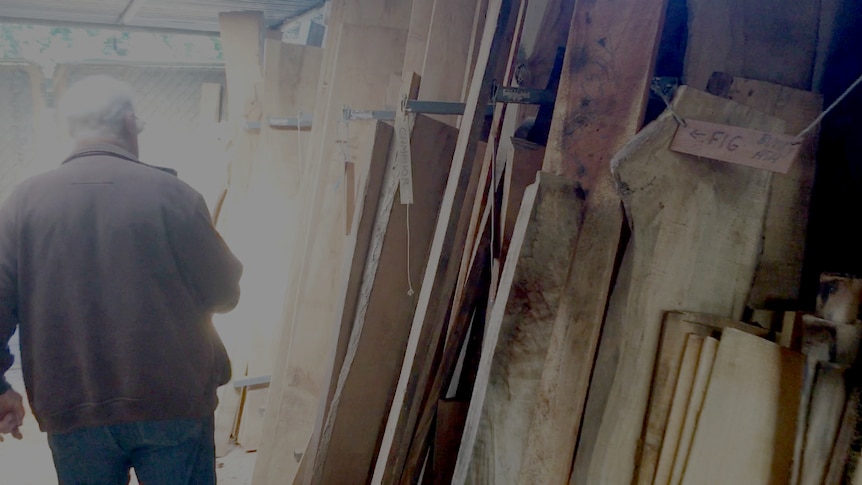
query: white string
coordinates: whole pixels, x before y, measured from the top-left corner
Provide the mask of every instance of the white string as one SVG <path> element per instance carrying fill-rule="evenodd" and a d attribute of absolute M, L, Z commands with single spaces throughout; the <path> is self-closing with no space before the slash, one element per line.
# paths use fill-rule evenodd
<path fill-rule="evenodd" d="M 828 114 L 850 94 L 862 81 L 862 74 L 836 99 L 836 100 L 804 129 L 796 136 L 797 139 L 801 139 L 815 129 L 818 124 L 822 121 L 824 117 Z"/>
<path fill-rule="evenodd" d="M 671 104 L 669 99 L 662 90 L 655 86 L 651 86 L 651 91 L 657 95 L 662 100 L 673 117 L 677 123 L 684 127 L 688 126 L 687 125 L 686 121 L 676 113 Z"/>
<path fill-rule="evenodd" d="M 411 250 L 410 249 L 411 242 L 410 231 L 410 208 L 411 204 L 406 204 L 406 218 L 407 240 L 407 280 L 409 288 L 407 294 L 409 296 L 413 296 L 415 293 L 414 289 L 412 286 L 410 259 Z"/>
<path fill-rule="evenodd" d="M 339 120 L 337 124 L 337 132 L 342 131 L 338 128 L 343 125 L 344 129 L 344 136 L 343 138 L 337 135 L 338 140 L 337 141 L 338 143 L 345 162 L 350 162 L 350 158 L 348 152 L 349 130 L 349 121 L 345 120 Z"/>

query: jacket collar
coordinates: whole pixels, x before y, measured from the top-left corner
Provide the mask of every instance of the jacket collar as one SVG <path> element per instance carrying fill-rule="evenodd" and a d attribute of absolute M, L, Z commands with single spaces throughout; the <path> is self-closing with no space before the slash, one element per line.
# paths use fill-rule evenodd
<path fill-rule="evenodd" d="M 127 150 L 116 145 L 104 143 L 106 144 L 92 144 L 85 146 L 76 148 L 61 164 L 62 165 L 74 160 L 91 156 L 112 156 L 127 161 L 139 164 L 162 171 L 171 175 L 176 176 L 178 171 L 170 168 L 150 165 L 140 161 L 137 157 Z"/>
<path fill-rule="evenodd" d="M 101 143 L 97 144 L 90 144 L 83 146 L 76 147 L 73 151 L 61 164 L 64 164 L 75 159 L 84 157 L 91 153 L 102 155 L 113 155 L 118 158 L 134 162 L 141 163 L 137 156 L 120 146 L 108 143 Z"/>

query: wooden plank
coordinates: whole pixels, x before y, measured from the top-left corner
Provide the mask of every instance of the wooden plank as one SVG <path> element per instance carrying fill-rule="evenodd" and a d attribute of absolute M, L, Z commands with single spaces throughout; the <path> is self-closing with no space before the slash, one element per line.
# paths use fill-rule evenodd
<path fill-rule="evenodd" d="M 769 0 L 753 2 L 742 0 L 711 1 L 707 0 L 691 0 L 688 4 L 688 38 L 684 64 L 684 83 L 698 89 L 705 89 L 713 72 L 722 72 L 732 75 L 772 82 L 800 89 L 809 89 L 817 44 L 820 13 L 820 0 L 807 0 L 790 3 L 779 0 Z"/>
<path fill-rule="evenodd" d="M 228 93 L 228 109 L 233 127 L 232 149 L 229 172 L 228 191 L 219 214 L 219 231 L 239 257 L 251 251 L 246 249 L 248 241 L 243 236 L 243 219 L 241 214 L 249 186 L 258 134 L 246 131 L 243 126 L 246 119 L 258 120 L 261 115 L 258 96 L 262 81 L 263 55 L 263 18 L 261 12 L 244 12 L 240 13 L 223 13 L 219 16 Z M 229 314 L 215 317 L 214 322 L 224 342 L 232 363 L 232 375 L 236 377 L 245 376 L 248 353 L 248 342 L 239 319 L 242 313 L 235 311 Z M 215 418 L 215 434 L 216 456 L 227 454 L 229 441 L 234 437 L 238 417 L 241 392 L 228 385 L 221 392 Z"/>
<path fill-rule="evenodd" d="M 789 479 L 797 409 L 804 363 L 804 357 L 765 340 L 728 328 L 722 336 L 682 483 L 687 485 L 723 483 L 769 484 L 786 483 Z"/>
<path fill-rule="evenodd" d="M 360 294 L 350 342 L 321 440 L 313 483 L 365 483 L 372 468 L 402 363 L 403 352 L 409 333 L 409 323 L 415 310 L 416 298 L 407 290 L 421 291 L 420 283 L 415 276 L 423 272 L 454 151 L 457 132 L 456 128 L 423 116 L 416 118 L 411 147 L 414 159 L 423 161 L 414 165 L 414 175 L 421 184 L 421 190 L 416 192 L 413 205 L 401 205 L 396 198 L 396 184 L 388 184 L 386 194 L 381 200 Z"/>
<path fill-rule="evenodd" d="M 691 393 L 686 407 L 684 420 L 673 460 L 673 467 L 670 481 L 670 485 L 678 485 L 681 481 L 688 457 L 696 426 L 699 419 L 707 387 L 713 367 L 718 344 L 718 339 L 711 337 L 707 337 L 703 345 L 697 367 L 697 372 L 693 382 Z"/>
<path fill-rule="evenodd" d="M 374 148 L 372 154 L 371 163 L 362 197 L 358 202 L 357 212 L 350 216 L 355 219 L 356 230 L 348 239 L 345 262 L 350 268 L 341 291 L 340 299 L 344 308 L 338 335 L 339 341 L 343 333 L 351 334 L 352 324 L 360 298 L 362 275 L 365 271 L 367 258 L 372 242 L 372 238 L 380 203 L 385 197 L 385 193 L 391 192 L 392 181 L 390 164 L 394 131 L 390 125 L 377 121 Z M 319 441 L 312 439 L 311 443 L 318 449 L 305 451 L 313 458 L 309 472 L 316 473 L 318 464 L 327 458 L 329 437 L 321 427 Z M 333 414 L 329 407 L 338 392 L 336 388 L 331 399 L 321 396 L 321 408 L 317 415 L 329 420 Z M 334 362 L 331 377 L 337 385 L 342 362 Z M 320 480 L 319 476 L 312 475 L 309 481 Z M 346 320 L 350 320 L 350 324 L 346 324 Z M 355 478 L 361 479 L 361 474 Z"/>
<path fill-rule="evenodd" d="M 821 318 L 838 323 L 847 324 L 854 322 L 858 319 L 862 302 L 862 279 L 836 274 L 825 273 L 820 276 L 819 289 L 816 302 L 816 315 Z"/>
<path fill-rule="evenodd" d="M 817 366 L 805 433 L 804 450 L 802 456 L 802 463 L 799 484 L 804 485 L 822 485 L 827 473 L 829 463 L 841 423 L 842 413 L 846 404 L 845 375 L 846 367 L 833 365 L 820 362 Z"/>
<path fill-rule="evenodd" d="M 432 457 L 430 470 L 426 468 L 423 479 L 423 484 L 439 484 L 450 483 L 456 465 L 457 453 L 453 453 L 452 450 L 457 450 L 460 444 L 461 436 L 469 407 L 469 401 L 451 400 L 443 400 L 438 404 L 434 443 L 432 449 Z"/>
<path fill-rule="evenodd" d="M 622 233 L 622 215 L 619 198 L 609 177 L 602 177 L 594 188 L 587 201 L 584 221 L 568 274 L 564 296 L 557 311 L 550 347 L 541 380 L 538 403 L 530 427 L 520 479 L 520 483 L 563 483 L 568 479 L 587 395 L 595 352 L 599 337 Z"/>
<path fill-rule="evenodd" d="M 422 69 L 423 82 L 420 88 L 418 99 L 433 101 L 462 101 L 464 77 L 468 68 L 468 53 L 470 48 L 473 18 L 469 13 L 475 11 L 478 0 L 434 0 L 433 10 L 430 19 L 428 38 L 423 58 Z M 437 119 L 454 125 L 457 117 L 440 115 Z"/>
<path fill-rule="evenodd" d="M 563 178 L 540 172 L 535 186 L 525 196 L 509 255 L 501 279 L 500 288 L 485 335 L 480 365 L 455 471 L 453 483 L 513 483 L 518 477 L 523 450 L 539 383 L 556 311 L 580 226 L 583 207 L 572 183 Z"/>
<path fill-rule="evenodd" d="M 259 131 L 259 142 L 254 152 L 254 165 L 249 182 L 249 193 L 244 203 L 242 216 L 245 221 L 243 235 L 247 239 L 249 234 L 266 234 L 248 242 L 243 283 L 244 303 L 236 310 L 245 312 L 238 316 L 249 344 L 246 375 L 253 377 L 273 374 L 278 340 L 282 330 L 284 300 L 291 277 L 291 251 L 296 245 L 301 216 L 299 212 L 300 198 L 301 157 L 297 151 L 298 137 L 306 135 L 298 130 L 275 129 L 264 122 Z M 302 106 L 296 96 L 314 91 L 319 67 L 320 49 L 282 43 L 279 37 L 268 36 L 265 40 L 265 54 L 263 88 L 261 92 L 262 118 L 283 117 L 287 112 L 296 117 Z M 248 451 L 256 450 L 261 442 L 269 391 L 269 387 L 262 385 L 247 388 L 237 441 Z M 272 220 L 280 220 L 279 224 L 272 226 Z"/>
<path fill-rule="evenodd" d="M 625 4 L 618 1 L 600 1 L 576 3 L 568 38 L 566 52 L 543 170 L 564 175 L 580 181 L 585 190 L 590 190 L 592 179 L 605 172 L 614 154 L 641 127 L 653 71 L 655 52 L 663 24 L 666 1 L 627 0 Z"/>
<path fill-rule="evenodd" d="M 280 333 L 285 332 L 282 308 L 287 288 L 295 276 L 291 254 L 296 244 L 300 213 L 302 166 L 305 156 L 302 144 L 310 139 L 308 131 L 274 129 L 264 125 L 259 132 L 260 141 L 255 151 L 255 165 L 248 183 L 252 192 L 245 204 L 243 217 L 247 222 L 243 239 L 251 241 L 250 254 L 243 260 L 247 263 L 244 295 L 246 312 L 241 322 L 233 323 L 247 335 L 251 357 L 248 367 L 250 375 L 259 376 L 273 373 Z M 262 117 L 295 115 L 302 110 L 309 114 L 312 110 L 322 53 L 318 48 L 281 44 L 278 40 L 268 39 L 264 86 L 260 92 L 264 99 Z M 278 394 L 281 390 L 259 386 L 249 391 L 240 429 L 242 443 L 252 450 L 267 440 L 266 419 L 262 412 L 270 406 L 269 391 Z M 266 234 L 267 238 L 248 238 L 247 234 Z M 270 224 L 272 220 L 282 221 L 275 228 Z"/>
<path fill-rule="evenodd" d="M 803 329 L 802 333 L 803 343 L 803 352 L 811 356 L 805 349 L 806 341 L 821 341 L 825 346 L 825 354 L 814 355 L 820 360 L 850 366 L 856 362 L 862 337 L 862 327 L 854 324 L 842 324 L 818 318 L 813 315 L 802 315 Z M 828 340 L 822 340 L 819 335 L 828 335 Z"/>
<path fill-rule="evenodd" d="M 320 397 L 324 391 L 333 334 L 339 322 L 337 305 L 331 295 L 338 294 L 344 260 L 344 192 L 343 177 L 345 160 L 356 163 L 357 179 L 363 184 L 368 170 L 374 125 L 354 124 L 346 131 L 339 123 L 344 103 L 355 106 L 367 103 L 382 107 L 386 99 L 398 97 L 385 91 L 391 77 L 400 71 L 404 53 L 406 32 L 399 29 L 342 24 L 330 66 L 325 53 L 321 72 L 327 88 L 317 95 L 321 105 L 315 117 L 310 159 L 315 161 L 309 167 L 300 239 L 295 260 L 299 266 L 298 281 L 288 297 L 285 310 L 291 330 L 281 342 L 282 369 L 275 378 L 284 380 L 284 388 L 280 399 L 283 403 L 271 426 L 281 426 L 283 431 L 276 433 L 274 448 L 267 452 L 270 456 L 257 476 L 255 485 L 274 480 L 283 483 L 292 481 L 314 429 Z M 369 7 L 369 2 L 357 2 Z"/>
<path fill-rule="evenodd" d="M 571 483 L 629 484 L 633 478 L 638 439 L 645 415 L 663 314 L 667 309 L 680 307 L 726 317 L 741 317 L 758 256 L 771 174 L 754 169 L 686 156 L 666 149 L 677 125 L 671 113 L 665 112 L 620 151 L 612 163 L 616 183 L 623 200 L 632 232 L 609 304 L 595 368 L 587 404 Z M 783 122 L 738 104 L 684 86 L 679 88 L 673 106 L 680 116 L 769 130 L 783 130 Z M 715 237 L 718 233 L 733 237 Z"/>
<path fill-rule="evenodd" d="M 648 408 L 641 441 L 641 447 L 635 483 L 639 485 L 651 485 L 654 481 L 658 462 L 663 443 L 663 436 L 668 426 L 669 415 L 673 400 L 674 389 L 681 369 L 680 362 L 684 351 L 687 335 L 692 334 L 704 337 L 711 336 L 718 336 L 723 328 L 733 328 L 764 337 L 768 334 L 768 330 L 749 325 L 733 320 L 710 315 L 678 312 L 667 312 L 664 317 L 664 321 L 661 332 L 660 342 L 653 375 Z"/>
<path fill-rule="evenodd" d="M 501 223 L 503 227 L 500 229 L 501 247 L 500 256 L 505 260 L 514 227 L 526 187 L 535 181 L 536 175 L 541 168 L 545 153 L 544 147 L 516 138 L 511 138 L 514 149 L 511 162 L 508 166 L 504 175 L 503 186 L 503 204 L 501 208 Z"/>
<path fill-rule="evenodd" d="M 493 233 L 492 210 L 489 201 L 501 181 L 494 176 L 494 164 L 499 146 L 497 141 L 501 135 L 507 106 L 501 103 L 495 107 L 488 132 L 488 144 L 478 143 L 475 161 L 483 160 L 473 168 L 480 168 L 478 177 L 472 178 L 466 189 L 465 200 L 474 202 L 472 212 L 462 212 L 459 216 L 458 227 L 467 227 L 465 247 L 475 249 L 463 253 L 457 282 L 452 300 L 452 310 L 448 319 L 447 336 L 463 334 L 452 330 L 462 309 L 473 313 L 473 304 L 484 301 L 484 287 L 491 286 L 488 298 L 492 299 L 499 267 L 491 260 L 491 270 L 486 278 L 473 279 L 475 283 L 470 286 L 465 285 L 471 278 L 470 271 L 479 270 L 484 278 L 486 274 L 484 267 L 476 268 L 477 255 L 475 251 L 487 244 L 481 238 L 488 238 L 487 250 L 496 252 Z M 421 471 L 421 466 L 429 441 L 430 423 L 436 413 L 434 407 L 442 396 L 444 388 L 437 385 L 448 379 L 449 375 L 455 372 L 454 367 L 449 367 L 445 352 L 461 348 L 464 342 L 457 342 L 453 348 L 445 339 L 439 339 L 437 351 L 442 353 L 438 367 L 428 381 L 423 409 L 418 412 L 418 424 L 413 435 L 401 481 L 415 481 Z M 522 0 L 514 0 L 518 9 L 513 26 L 507 26 L 508 57 L 505 62 L 497 62 L 492 76 L 496 83 L 510 84 L 513 73 L 521 33 L 528 3 Z M 477 286 L 482 288 L 483 298 L 476 298 L 474 294 L 469 300 L 464 295 L 465 291 L 476 291 Z"/>
<path fill-rule="evenodd" d="M 806 139 L 797 158 L 786 175 L 774 175 L 767 210 L 762 254 L 759 261 L 749 299 L 749 307 L 763 308 L 784 302 L 794 302 L 798 300 L 802 274 L 809 209 L 816 168 L 817 135 Z M 732 100 L 784 120 L 786 124 L 784 133 L 795 136 L 820 114 L 822 107 L 822 96 L 817 94 L 776 84 L 717 73 L 711 77 L 708 88 L 710 93 Z"/>
<path fill-rule="evenodd" d="M 529 483 L 531 473 L 537 473 L 540 481 L 561 482 L 569 472 L 582 421 L 593 361 L 598 343 L 622 233 L 623 218 L 618 197 L 607 174 L 611 157 L 641 127 L 654 63 L 654 54 L 663 23 L 665 1 L 619 3 L 606 1 L 575 3 L 568 34 L 565 57 L 542 170 L 575 179 L 587 193 L 586 221 L 577 247 L 566 290 L 566 306 L 559 311 L 555 331 L 555 346 L 549 353 L 549 364 L 543 377 L 541 402 L 550 404 L 539 408 L 530 435 L 521 483 Z"/>
<path fill-rule="evenodd" d="M 845 478 L 845 472 L 851 459 L 852 453 L 852 446 L 859 418 L 860 392 L 859 388 L 854 388 L 850 394 L 844 408 L 838 434 L 832 453 L 826 476 L 823 483 L 825 485 L 840 485 Z"/>
<path fill-rule="evenodd" d="M 687 410 L 699 365 L 700 355 L 703 350 L 705 337 L 694 334 L 688 334 L 681 361 L 678 365 L 678 376 L 674 387 L 673 396 L 669 410 L 660 453 L 658 457 L 653 484 L 667 485 L 670 481 L 673 470 L 675 458 L 679 445 Z"/>
<path fill-rule="evenodd" d="M 221 120 L 222 100 L 222 83 L 202 83 L 201 88 L 200 110 L 199 119 L 199 124 L 217 123 Z"/>
<path fill-rule="evenodd" d="M 434 236 L 405 355 L 404 363 L 383 440 L 372 483 L 391 483 L 399 478 L 404 467 L 409 442 L 423 402 L 429 379 L 434 368 L 435 354 L 442 337 L 441 327 L 445 325 L 448 311 L 458 274 L 458 265 L 464 252 L 467 228 L 457 222 L 464 205 L 465 190 L 479 175 L 469 162 L 474 159 L 483 122 L 482 114 L 489 98 L 494 74 L 502 56 L 509 49 L 506 34 L 514 28 L 511 2 L 507 0 L 493 0 L 489 5 L 488 18 L 476 67 L 479 74 L 473 79 L 453 160 L 452 166 Z M 416 353 L 419 348 L 423 349 L 422 353 Z"/>

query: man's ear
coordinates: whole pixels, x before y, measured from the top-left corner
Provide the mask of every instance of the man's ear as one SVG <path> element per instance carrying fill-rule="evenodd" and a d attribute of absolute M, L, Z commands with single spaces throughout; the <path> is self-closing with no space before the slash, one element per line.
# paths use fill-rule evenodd
<path fill-rule="evenodd" d="M 138 133 L 137 120 L 133 112 L 127 111 L 124 115 L 123 121 L 125 130 L 128 135 L 132 136 L 136 136 Z"/>

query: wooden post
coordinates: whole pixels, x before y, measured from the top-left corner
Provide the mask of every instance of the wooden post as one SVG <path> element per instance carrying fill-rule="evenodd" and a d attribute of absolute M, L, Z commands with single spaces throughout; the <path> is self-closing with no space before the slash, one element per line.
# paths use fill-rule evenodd
<path fill-rule="evenodd" d="M 219 230 L 241 260 L 244 254 L 253 253 L 249 246 L 252 242 L 246 235 L 242 213 L 250 182 L 254 157 L 259 135 L 246 129 L 246 121 L 260 121 L 262 114 L 258 95 L 262 88 L 263 50 L 263 17 L 260 12 L 220 13 L 221 40 L 224 52 L 229 105 L 228 109 L 233 129 L 233 134 L 227 195 L 219 213 Z M 246 373 L 250 342 L 242 323 L 243 311 L 238 307 L 234 312 L 214 319 L 231 357 L 234 377 L 244 377 Z M 227 451 L 228 443 L 236 427 L 242 390 L 228 385 L 222 392 L 216 413 L 215 430 L 216 454 L 222 457 Z M 248 300 L 244 298 L 243 306 L 247 306 Z"/>

